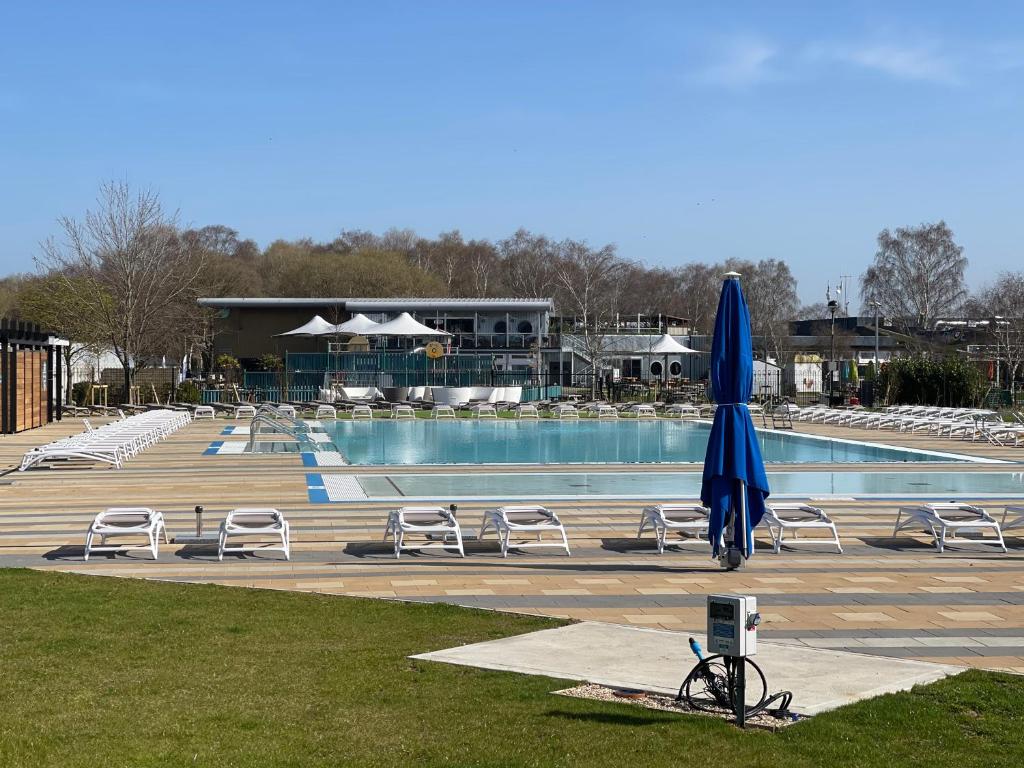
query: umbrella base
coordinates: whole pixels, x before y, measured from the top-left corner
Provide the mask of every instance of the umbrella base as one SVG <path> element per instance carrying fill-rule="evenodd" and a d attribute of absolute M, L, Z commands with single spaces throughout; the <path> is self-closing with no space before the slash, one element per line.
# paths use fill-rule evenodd
<path fill-rule="evenodd" d="M 719 556 L 719 562 L 722 568 L 726 570 L 734 570 L 742 568 L 745 560 L 740 549 L 730 546 L 725 549 L 723 553 Z"/>

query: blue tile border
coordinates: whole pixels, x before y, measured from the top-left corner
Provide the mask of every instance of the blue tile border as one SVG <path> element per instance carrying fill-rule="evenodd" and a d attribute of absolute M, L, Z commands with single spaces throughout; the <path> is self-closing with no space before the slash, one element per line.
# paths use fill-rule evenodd
<path fill-rule="evenodd" d="M 209 447 L 203 452 L 203 455 L 217 455 L 219 448 L 223 446 L 225 441 L 215 441 L 210 443 Z"/>
<path fill-rule="evenodd" d="M 306 478 L 308 499 L 310 503 L 331 503 L 324 485 L 322 474 L 318 473 L 307 473 Z M 304 464 L 306 454 L 303 454 Z"/>

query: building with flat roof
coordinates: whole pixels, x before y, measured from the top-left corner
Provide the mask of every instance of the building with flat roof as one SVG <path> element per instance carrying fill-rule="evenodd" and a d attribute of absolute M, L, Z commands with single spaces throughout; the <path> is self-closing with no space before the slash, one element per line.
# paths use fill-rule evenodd
<path fill-rule="evenodd" d="M 278 335 L 299 327 L 317 314 L 333 324 L 344 322 L 356 314 L 362 314 L 377 322 L 385 322 L 406 311 L 424 325 L 451 333 L 450 348 L 454 354 L 481 353 L 497 357 L 497 367 L 525 367 L 530 364 L 529 355 L 556 348 L 550 333 L 550 323 L 554 308 L 552 299 L 484 298 L 460 299 L 436 298 L 201 298 L 198 303 L 215 311 L 213 349 L 214 355 L 229 354 L 246 363 L 268 354 L 327 351 L 330 337 L 309 338 L 283 337 Z M 373 348 L 399 349 L 416 346 L 416 339 L 379 339 Z"/>

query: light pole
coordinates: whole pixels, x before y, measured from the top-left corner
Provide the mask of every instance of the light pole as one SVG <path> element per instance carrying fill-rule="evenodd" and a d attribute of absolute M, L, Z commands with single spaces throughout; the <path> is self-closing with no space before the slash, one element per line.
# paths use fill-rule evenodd
<path fill-rule="evenodd" d="M 831 338 L 829 368 L 829 405 L 833 405 L 834 397 L 835 363 L 835 339 L 834 335 L 835 327 L 835 316 L 838 309 L 838 301 L 832 299 L 828 301 L 828 308 L 831 315 Z"/>

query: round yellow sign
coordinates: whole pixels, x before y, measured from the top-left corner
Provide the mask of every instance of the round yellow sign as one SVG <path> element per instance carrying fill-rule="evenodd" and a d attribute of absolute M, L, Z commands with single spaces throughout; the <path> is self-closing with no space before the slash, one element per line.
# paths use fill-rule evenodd
<path fill-rule="evenodd" d="M 438 359 L 444 356 L 444 349 L 443 345 L 437 342 L 431 342 L 426 345 L 425 351 L 428 358 L 433 359 Z"/>

